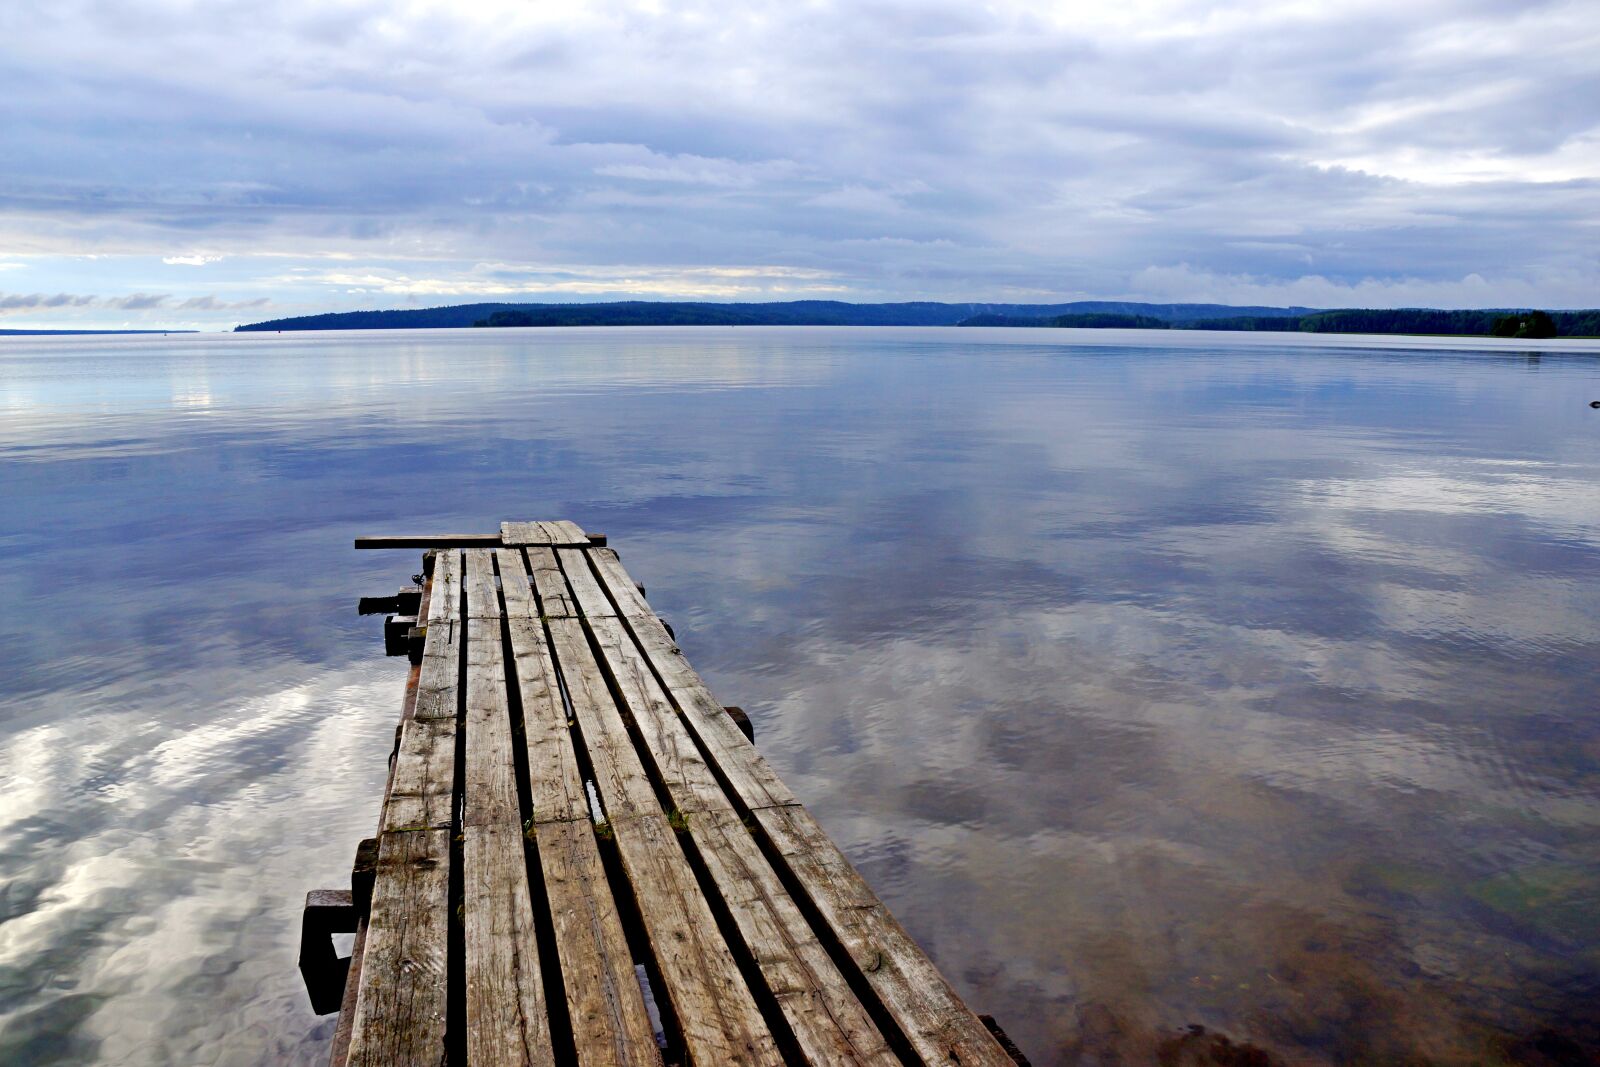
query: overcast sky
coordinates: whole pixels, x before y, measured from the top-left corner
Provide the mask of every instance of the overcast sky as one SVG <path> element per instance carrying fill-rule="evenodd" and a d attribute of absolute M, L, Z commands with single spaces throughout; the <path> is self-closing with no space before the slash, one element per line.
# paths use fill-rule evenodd
<path fill-rule="evenodd" d="M 133 325 L 217 327 L 294 313 L 509 299 L 572 300 L 643 298 L 1058 301 L 1093 298 L 1350 306 L 1600 306 L 1600 0 L 1341 0 L 1337 2 L 1152 0 L 1082 3 L 584 3 L 568 0 L 201 0 L 192 3 L 7 0 L 0 4 L 0 327 Z"/>

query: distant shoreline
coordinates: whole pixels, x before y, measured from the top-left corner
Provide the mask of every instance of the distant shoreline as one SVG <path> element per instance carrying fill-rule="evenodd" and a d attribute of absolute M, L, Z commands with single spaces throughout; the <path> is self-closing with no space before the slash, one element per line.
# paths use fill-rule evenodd
<path fill-rule="evenodd" d="M 124 329 L 120 330 L 70 329 L 0 329 L 0 336 L 66 336 L 89 335 L 110 335 L 193 334 L 201 331 L 189 329 Z"/>
<path fill-rule="evenodd" d="M 1299 315 L 1317 311 L 1312 308 L 1239 307 L 1216 304 L 1151 304 L 1109 301 L 1084 301 L 1060 304 L 951 303 L 928 302 L 858 303 L 814 301 L 742 303 L 643 301 L 566 304 L 515 302 L 480 303 L 429 308 L 341 312 L 266 321 L 238 326 L 237 332 L 308 330 L 348 330 L 531 326 L 671 326 L 775 325 L 798 326 L 956 326 L 975 316 L 1043 317 L 1085 312 L 1144 314 L 1172 322 L 1227 315 Z"/>
<path fill-rule="evenodd" d="M 426 308 L 327 313 L 240 325 L 235 332 L 276 332 L 328 330 L 631 326 L 998 326 L 1048 328 L 1210 330 L 1250 332 L 1440 336 L 1494 336 L 1531 339 L 1600 336 L 1600 310 L 1566 310 L 1547 312 L 1524 308 L 1456 309 L 1329 309 L 1198 304 L 1163 304 L 1117 301 L 1083 301 L 1050 305 L 915 302 L 860 304 L 832 301 L 740 303 L 628 301 L 589 304 L 485 303 Z"/>

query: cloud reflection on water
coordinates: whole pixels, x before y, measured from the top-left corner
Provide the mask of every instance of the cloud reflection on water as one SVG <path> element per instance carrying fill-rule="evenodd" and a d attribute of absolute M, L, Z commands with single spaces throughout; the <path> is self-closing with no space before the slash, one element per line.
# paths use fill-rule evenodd
<path fill-rule="evenodd" d="M 718 694 L 751 710 L 763 750 L 977 1007 L 993 1011 L 1038 1063 L 1140 1062 L 1175 1028 L 1198 1022 L 1308 1063 L 1416 1055 L 1461 1064 L 1547 1028 L 1595 1043 L 1585 1007 L 1600 990 L 1593 898 L 1600 881 L 1600 730 L 1591 713 L 1600 666 L 1593 419 L 1571 399 L 1600 382 L 1591 358 L 1289 349 L 1250 341 L 1222 350 L 991 345 L 940 331 L 684 331 L 374 338 L 85 342 L 70 360 L 0 352 L 10 380 L 0 462 L 12 559 L 0 592 L 31 613 L 0 622 L 15 668 L 0 687 L 4 924 L 0 926 L 0 1049 L 25 1062 L 316 1062 L 331 1023 L 310 1018 L 293 966 L 297 897 L 343 877 L 354 842 L 371 832 L 401 679 L 351 601 L 404 580 L 413 556 L 349 553 L 353 532 L 478 528 L 510 515 L 566 515 L 609 533 Z M 205 394 L 203 417 L 175 413 Z"/>

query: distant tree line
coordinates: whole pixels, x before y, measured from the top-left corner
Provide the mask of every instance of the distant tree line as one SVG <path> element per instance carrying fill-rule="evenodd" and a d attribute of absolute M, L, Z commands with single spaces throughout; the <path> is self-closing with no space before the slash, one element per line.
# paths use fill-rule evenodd
<path fill-rule="evenodd" d="M 236 328 L 241 331 L 418 329 L 509 326 L 688 325 L 953 326 L 975 316 L 997 316 L 1031 320 L 1071 314 L 1126 314 L 1172 323 L 1230 315 L 1293 316 L 1314 311 L 1309 308 L 1241 307 L 1211 304 L 1156 304 L 1110 301 L 1081 301 L 1059 304 L 944 303 L 926 301 L 866 304 L 819 300 L 733 303 L 655 301 L 580 303 L 481 303 L 440 307 L 336 312 L 251 323 Z"/>
<path fill-rule="evenodd" d="M 1148 315 L 1116 313 L 1082 313 L 1043 317 L 1015 317 L 993 314 L 974 316 L 960 322 L 959 326 L 1008 326 L 1099 329 L 1120 328 L 1158 329 L 1179 328 L 1180 324 Z M 1186 322 L 1180 326 L 1191 325 Z"/>
<path fill-rule="evenodd" d="M 803 301 L 735 303 L 633 301 L 577 304 L 485 303 L 440 307 L 329 313 L 241 325 L 239 331 L 341 330 L 579 326 L 799 326 L 1002 326 L 1465 335 L 1521 337 L 1600 336 L 1600 310 L 1548 312 L 1528 310 L 1347 309 L 1246 307 L 1210 304 L 1157 304 L 1109 301 L 1086 301 L 1049 305 L 915 302 L 858 304 L 836 301 Z"/>
<path fill-rule="evenodd" d="M 1502 316 L 1496 319 L 1490 331 L 1493 336 L 1506 337 L 1551 338 L 1559 336 L 1559 327 L 1548 313 L 1535 310 L 1527 313 Z"/>
<path fill-rule="evenodd" d="M 1288 316 L 1229 316 L 1174 322 L 1133 314 L 1071 314 L 1049 317 L 1021 317 L 990 314 L 974 316 L 958 324 L 964 326 L 1011 326 L 1100 328 L 1181 329 L 1326 333 L 1518 337 L 1522 338 L 1587 337 L 1600 336 L 1600 310 L 1558 312 L 1483 310 L 1389 309 L 1347 309 Z"/>

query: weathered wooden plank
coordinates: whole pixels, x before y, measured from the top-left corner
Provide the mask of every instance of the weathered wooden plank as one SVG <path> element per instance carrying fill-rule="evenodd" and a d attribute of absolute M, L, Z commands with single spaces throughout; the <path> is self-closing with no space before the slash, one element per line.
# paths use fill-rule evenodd
<path fill-rule="evenodd" d="M 550 619 L 549 626 L 557 660 L 589 758 L 646 935 L 668 998 L 679 1020 L 689 1056 L 694 1064 L 781 1063 L 781 1057 L 720 931 L 711 910 L 661 808 L 578 620 Z"/>
<path fill-rule="evenodd" d="M 348 973 L 330 1050 L 329 1067 L 347 1067 L 352 1028 L 360 982 L 361 972 L 365 955 L 366 936 L 368 924 L 364 915 L 359 922 L 352 948 L 350 969 Z"/>
<path fill-rule="evenodd" d="M 365 953 L 368 922 L 365 914 L 370 910 L 373 884 L 376 874 L 377 840 L 373 844 L 373 870 L 363 895 L 364 903 L 352 950 L 350 969 L 330 1050 L 329 1067 L 347 1067 L 353 1024 Z M 402 725 L 414 718 L 421 664 L 416 662 L 408 672 L 401 714 Z M 431 575 L 424 580 L 417 609 L 418 618 L 427 618 L 430 612 L 430 600 L 433 584 Z M 381 835 L 394 778 L 392 763 L 384 792 L 384 807 L 380 810 L 379 831 Z M 401 740 L 397 735 L 397 750 Z"/>
<path fill-rule="evenodd" d="M 461 624 L 459 619 L 448 618 L 430 622 L 426 631 L 417 687 L 413 717 L 420 720 L 456 720 L 459 710 L 459 679 L 461 655 Z"/>
<path fill-rule="evenodd" d="M 752 813 L 790 871 L 919 1056 L 927 1063 L 1015 1067 L 1010 1057 L 961 999 L 803 806 L 761 808 Z"/>
<path fill-rule="evenodd" d="M 435 565 L 429 603 L 430 626 L 419 671 L 412 715 L 402 723 L 380 829 L 387 830 L 448 827 L 451 820 L 455 754 L 455 735 L 459 690 L 459 648 L 456 616 L 459 612 L 460 572 L 458 553 L 440 553 Z"/>
<path fill-rule="evenodd" d="M 505 546 L 588 544 L 588 537 L 574 522 L 563 521 L 550 521 L 502 522 L 500 540 Z"/>
<path fill-rule="evenodd" d="M 536 610 L 507 620 L 515 681 L 523 713 L 535 833 L 579 1062 L 610 1067 L 659 1064 L 660 1058 L 621 924 L 596 844 L 576 750 L 561 697 L 554 659 Z M 515 590 L 530 583 L 521 552 L 502 551 L 497 558 L 509 613 Z"/>
<path fill-rule="evenodd" d="M 548 897 L 574 1043 L 580 1063 L 588 1067 L 654 1067 L 662 1062 L 627 943 L 595 839 L 592 824 L 587 819 L 539 824 L 535 832 L 545 890 Z"/>
<path fill-rule="evenodd" d="M 452 551 L 438 554 L 429 588 L 429 634 L 419 672 L 413 714 L 403 722 L 380 827 L 379 852 L 351 1026 L 349 1062 L 355 1064 L 437 1064 L 444 1053 L 449 876 L 449 832 L 452 816 L 459 661 L 456 640 L 460 593 L 459 553 Z"/>
<path fill-rule="evenodd" d="M 494 551 L 486 549 L 469 549 L 464 554 L 464 573 L 462 582 L 466 601 L 466 617 L 470 619 L 500 619 L 502 615 L 497 578 L 494 569 Z"/>
<path fill-rule="evenodd" d="M 728 811 L 706 811 L 688 815 L 685 823 L 718 890 L 808 1061 L 814 1064 L 866 1063 L 891 1065 L 899 1062 L 738 815 Z"/>
<path fill-rule="evenodd" d="M 503 648 L 502 625 L 490 554 L 485 550 L 469 550 L 466 560 L 468 610 L 464 705 L 465 743 L 463 825 L 506 828 L 520 831 L 521 816 L 515 768 Z"/>
<path fill-rule="evenodd" d="M 814 1063 L 864 1062 L 893 1063 L 897 1061 L 760 850 L 701 755 L 693 739 L 619 619 L 595 619 L 589 623 L 604 664 L 632 718 L 673 805 L 693 835 L 714 882 L 807 1058 Z"/>
<path fill-rule="evenodd" d="M 510 673 L 517 686 L 524 718 L 524 738 L 529 769 L 532 815 L 535 822 L 589 819 L 589 810 L 577 754 L 561 694 L 554 660 L 536 605 L 525 614 L 508 616 L 507 624 L 513 660 Z M 507 591 L 507 607 L 510 612 L 512 588 L 532 587 L 522 552 L 504 551 L 499 556 L 502 585 Z"/>
<path fill-rule="evenodd" d="M 446 1058 L 448 909 L 449 903 L 449 830 L 430 830 L 383 834 L 354 1011 L 348 1063 L 361 1067 L 437 1067 Z"/>
<path fill-rule="evenodd" d="M 961 1056 L 960 1062 L 1010 1062 L 985 1058 L 1005 1054 L 845 859 L 713 697 L 656 618 L 637 614 L 626 620 L 646 658 L 655 667 L 690 726 L 736 794 L 765 827 L 764 812 L 772 811 L 771 821 L 805 831 L 788 835 L 796 843 L 812 843 L 823 852 L 785 855 L 789 867 L 811 895 L 834 901 L 833 911 L 817 907 L 837 931 L 840 920 L 855 924 L 851 940 L 842 940 L 909 1039 L 930 1062 L 945 1062 L 945 1051 Z M 616 559 L 599 566 L 604 550 L 594 550 L 599 571 L 614 595 L 634 584 Z M 866 972 L 880 950 L 894 962 Z"/>
<path fill-rule="evenodd" d="M 608 688 L 607 682 L 590 648 L 581 621 L 574 619 L 549 619 L 548 626 L 556 658 L 607 814 L 612 821 L 651 814 L 662 815 L 662 808 Z"/>
<path fill-rule="evenodd" d="M 467 1063 L 471 1067 L 525 1067 L 555 1063 L 551 1045 L 547 1005 L 541 979 L 522 832 L 517 826 L 471 825 L 463 827 L 463 910 L 465 961 Z"/>
<path fill-rule="evenodd" d="M 501 522 L 500 531 L 500 540 L 504 546 L 519 546 L 531 544 L 549 543 L 541 523 L 534 521 L 512 522 L 513 521 Z"/>
<path fill-rule="evenodd" d="M 509 619 L 508 624 L 514 661 L 513 670 L 524 715 L 524 734 L 530 780 L 532 816 L 535 823 L 589 819 L 589 808 L 577 755 L 559 688 L 554 662 L 541 622 L 536 619 Z"/>
<path fill-rule="evenodd" d="M 576 602 L 569 594 L 565 579 L 553 550 L 549 548 L 529 548 L 527 552 L 527 559 L 533 584 L 537 591 L 540 603 L 540 614 L 547 618 L 570 618 L 580 615 Z"/>
<path fill-rule="evenodd" d="M 640 734 L 643 745 L 678 809 L 684 813 L 710 810 L 733 811 L 735 806 L 723 789 L 619 618 L 589 619 L 590 628 L 600 652 L 600 662 L 613 681 Z"/>
<path fill-rule="evenodd" d="M 618 554 L 610 548 L 598 548 L 590 550 L 589 557 L 616 602 L 619 614 L 630 617 L 639 616 L 654 617 L 654 613 L 635 582 L 622 567 Z"/>
<path fill-rule="evenodd" d="M 491 555 L 487 550 L 468 550 L 465 561 L 468 622 L 465 673 L 464 723 L 466 728 L 463 811 L 463 825 L 499 827 L 520 830 L 521 814 L 516 778 L 503 648 L 502 620 Z"/>
<path fill-rule="evenodd" d="M 507 618 L 539 618 L 538 602 L 527 569 L 522 548 L 499 549 L 494 552 L 500 576 L 500 585 Z"/>
<path fill-rule="evenodd" d="M 475 548 L 465 553 L 466 633 L 463 793 L 463 893 L 468 1064 L 473 1065 L 526 1065 L 554 1063 L 538 955 L 524 847 L 503 651 L 502 617 L 491 552 Z"/>
<path fill-rule="evenodd" d="M 560 520 L 546 524 L 553 533 L 558 533 L 562 539 L 556 543 L 562 543 L 586 545 L 590 543 L 589 535 L 580 527 L 576 523 L 569 520 Z"/>
<path fill-rule="evenodd" d="M 444 619 L 460 618 L 463 574 L 461 551 L 449 550 L 435 553 L 427 620 L 429 624 Z"/>
<path fill-rule="evenodd" d="M 437 553 L 431 580 L 426 629 L 413 717 L 420 719 L 456 720 L 459 709 L 460 639 L 461 598 L 463 577 L 460 552 L 451 551 Z"/>
<path fill-rule="evenodd" d="M 384 807 L 380 830 L 384 832 L 430 828 L 450 828 L 453 812 L 454 769 L 456 756 L 456 722 L 452 719 L 411 719 L 403 722 L 393 765 L 390 792 Z"/>
<path fill-rule="evenodd" d="M 797 799 L 712 695 L 657 617 L 645 606 L 643 611 L 627 611 L 628 625 L 649 663 L 653 666 L 696 735 L 742 802 L 750 808 L 798 803 Z M 602 581 L 619 604 L 634 604 L 628 594 L 638 595 L 632 579 L 623 568 L 614 550 L 594 548 L 591 553 Z"/>
<path fill-rule="evenodd" d="M 782 1058 L 718 928 L 713 915 L 665 817 L 660 813 L 612 822 L 618 852 L 634 892 L 641 920 L 669 1000 L 679 1023 L 690 1062 L 696 1065 L 751 1064 L 782 1064 Z"/>
<path fill-rule="evenodd" d="M 588 549 L 562 548 L 555 551 L 572 593 L 583 615 L 588 618 L 615 617 L 618 613 L 587 563 Z"/>
<path fill-rule="evenodd" d="M 684 718 L 744 806 L 752 808 L 797 804 L 798 800 L 713 696 L 657 618 L 635 618 L 627 621 L 646 658 L 659 674 Z"/>
<path fill-rule="evenodd" d="M 399 535 L 359 536 L 354 539 L 354 547 L 359 550 L 419 548 L 424 549 L 439 549 L 473 547 L 498 547 L 502 542 L 499 534 L 437 534 L 433 535 Z"/>

